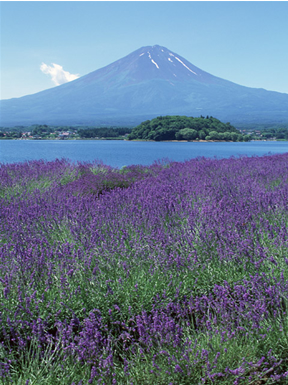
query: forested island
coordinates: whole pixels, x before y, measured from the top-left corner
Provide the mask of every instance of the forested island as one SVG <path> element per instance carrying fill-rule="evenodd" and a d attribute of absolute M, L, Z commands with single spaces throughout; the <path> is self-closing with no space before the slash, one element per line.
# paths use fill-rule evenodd
<path fill-rule="evenodd" d="M 217 119 L 211 116 L 204 117 L 170 116 L 159 116 L 157 118 L 143 122 L 132 130 L 131 134 L 127 135 L 129 140 L 133 140 L 137 139 L 158 141 L 173 140 L 186 140 L 190 141 L 195 140 L 203 140 L 240 141 L 249 141 L 250 137 L 247 135 L 243 135 L 233 126 L 229 123 L 224 123 Z"/>

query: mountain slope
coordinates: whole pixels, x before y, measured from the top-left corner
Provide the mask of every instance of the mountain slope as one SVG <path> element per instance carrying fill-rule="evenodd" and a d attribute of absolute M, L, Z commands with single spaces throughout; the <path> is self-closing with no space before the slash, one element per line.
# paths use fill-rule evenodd
<path fill-rule="evenodd" d="M 228 120 L 233 123 L 240 122 L 271 122 L 288 121 L 288 95 L 275 92 L 241 86 L 214 76 L 198 68 L 179 55 L 165 48 L 156 45 L 141 48 L 121 59 L 107 66 L 68 83 L 31 95 L 15 99 L 3 100 L 0 103 L 1 118 L 0 125 L 31 124 L 35 123 L 62 124 L 135 124 L 147 118 L 152 118 L 158 115 L 176 114 L 189 116 L 212 115 L 222 120 Z"/>

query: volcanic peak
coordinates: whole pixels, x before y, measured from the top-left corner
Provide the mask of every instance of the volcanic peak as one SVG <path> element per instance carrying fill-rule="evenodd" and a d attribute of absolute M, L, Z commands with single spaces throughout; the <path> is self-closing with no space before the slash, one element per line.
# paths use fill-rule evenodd
<path fill-rule="evenodd" d="M 211 115 L 223 120 L 233 122 L 287 121 L 288 111 L 288 95 L 245 87 L 214 76 L 200 69 L 181 56 L 166 48 L 158 45 L 143 47 L 108 65 L 68 83 L 31 95 L 16 99 L 1 101 L 1 124 L 6 125 L 42 123 L 47 124 L 110 124 L 139 123 L 143 120 L 161 115 L 186 115 L 190 116 Z"/>
<path fill-rule="evenodd" d="M 161 47 L 156 45 L 156 46 L 151 47 L 147 47 L 148 49 L 146 53 L 151 61 L 151 63 L 155 65 L 157 69 L 161 68 L 159 66 L 155 60 L 160 59 L 160 62 L 167 60 L 171 63 L 170 66 L 173 65 L 175 66 L 175 60 L 176 60 L 184 66 L 187 70 L 196 75 L 197 75 L 197 73 L 190 69 L 183 61 L 179 59 L 180 58 L 168 50 L 164 47 Z M 141 57 L 146 54 L 144 52 L 139 55 L 139 57 Z M 155 55 L 152 59 L 151 52 Z"/>

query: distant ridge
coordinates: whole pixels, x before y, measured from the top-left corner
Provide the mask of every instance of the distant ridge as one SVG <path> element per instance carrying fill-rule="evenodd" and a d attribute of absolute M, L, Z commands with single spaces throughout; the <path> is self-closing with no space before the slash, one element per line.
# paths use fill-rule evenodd
<path fill-rule="evenodd" d="M 146 119 L 151 119 L 160 115 L 185 115 L 189 116 L 212 115 L 224 121 L 229 121 L 233 124 L 240 123 L 288 123 L 288 94 L 241 86 L 229 81 L 214 76 L 200 69 L 179 55 L 164 47 L 156 45 L 143 47 L 105 67 L 97 70 L 68 83 L 32 95 L 0 101 L 0 126 L 6 126 L 35 124 L 102 125 L 136 125 Z"/>

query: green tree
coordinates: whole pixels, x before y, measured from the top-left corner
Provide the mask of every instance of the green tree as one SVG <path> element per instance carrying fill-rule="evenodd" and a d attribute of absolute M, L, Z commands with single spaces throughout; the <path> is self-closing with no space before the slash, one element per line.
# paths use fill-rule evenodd
<path fill-rule="evenodd" d="M 231 141 L 232 139 L 231 134 L 232 133 L 227 131 L 223 133 L 224 139 L 226 141 Z"/>
<path fill-rule="evenodd" d="M 206 134 L 204 130 L 200 130 L 198 133 L 198 135 L 199 139 L 204 140 L 205 140 Z"/>
<path fill-rule="evenodd" d="M 220 132 L 219 134 L 218 132 L 219 140 L 223 141 L 227 140 L 225 138 L 225 133 Z"/>
<path fill-rule="evenodd" d="M 210 130 L 209 135 L 212 141 L 213 140 L 218 140 L 220 139 L 219 134 L 217 131 L 211 131 Z"/>
<path fill-rule="evenodd" d="M 198 136 L 198 134 L 196 130 L 195 129 L 191 129 L 186 127 L 187 128 L 182 129 L 179 131 L 179 135 L 185 140 L 195 140 Z M 176 137 L 177 138 L 178 134 Z"/>
<path fill-rule="evenodd" d="M 263 132 L 262 135 L 263 138 L 267 139 L 271 138 L 275 136 L 275 134 L 271 132 Z"/>
<path fill-rule="evenodd" d="M 238 134 L 234 132 L 232 132 L 231 135 L 231 139 L 234 143 L 235 142 L 238 140 Z"/>

